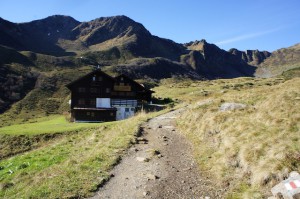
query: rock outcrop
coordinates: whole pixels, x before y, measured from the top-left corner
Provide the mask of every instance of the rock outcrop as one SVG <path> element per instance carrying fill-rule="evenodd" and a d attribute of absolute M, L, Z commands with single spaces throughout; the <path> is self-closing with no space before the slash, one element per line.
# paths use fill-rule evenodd
<path fill-rule="evenodd" d="M 230 49 L 229 52 L 230 53 L 236 56 L 240 59 L 241 59 L 251 65 L 255 65 L 256 66 L 263 62 L 266 59 L 271 56 L 271 53 L 267 51 L 252 50 L 240 51 L 239 50 L 232 48 L 234 49 Z"/>
<path fill-rule="evenodd" d="M 255 68 L 237 56 L 219 48 L 216 45 L 207 43 L 205 40 L 198 41 L 192 42 L 185 44 L 185 46 L 190 52 L 182 57 L 181 61 L 189 65 L 199 73 L 203 75 L 208 78 L 219 78 L 217 77 L 226 78 L 230 78 L 244 76 L 251 76 L 254 74 Z"/>

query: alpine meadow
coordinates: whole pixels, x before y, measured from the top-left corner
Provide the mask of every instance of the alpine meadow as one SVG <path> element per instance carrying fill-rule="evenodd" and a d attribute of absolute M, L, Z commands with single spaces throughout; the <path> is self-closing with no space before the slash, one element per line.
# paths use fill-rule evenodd
<path fill-rule="evenodd" d="M 234 48 L 225 50 L 214 44 L 202 39 L 184 43 L 180 43 L 154 35 L 141 24 L 124 15 L 97 18 L 93 20 L 82 22 L 66 15 L 54 15 L 29 22 L 16 23 L 0 18 L 0 198 L 206 198 L 247 199 L 300 197 L 300 174 L 300 146 L 300 43 L 270 52 L 263 50 L 241 50 Z M 288 183 L 291 176 L 294 181 L 291 189 L 276 195 L 272 188 L 281 183 Z"/>

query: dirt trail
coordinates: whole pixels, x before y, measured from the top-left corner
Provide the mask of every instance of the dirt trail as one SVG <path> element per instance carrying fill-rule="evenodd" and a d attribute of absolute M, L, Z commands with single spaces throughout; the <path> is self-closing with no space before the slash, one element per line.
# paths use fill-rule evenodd
<path fill-rule="evenodd" d="M 152 119 L 143 126 L 142 136 L 138 138 L 139 142 L 129 149 L 128 153 L 116 167 L 112 171 L 114 177 L 109 180 L 92 199 L 101 198 L 119 199 L 150 198 L 168 198 L 172 199 L 181 198 L 222 198 L 220 193 L 208 179 L 201 177 L 195 161 L 192 156 L 192 150 L 191 146 L 184 137 L 179 134 L 176 129 L 174 119 L 185 110 L 181 109 L 160 116 Z"/>

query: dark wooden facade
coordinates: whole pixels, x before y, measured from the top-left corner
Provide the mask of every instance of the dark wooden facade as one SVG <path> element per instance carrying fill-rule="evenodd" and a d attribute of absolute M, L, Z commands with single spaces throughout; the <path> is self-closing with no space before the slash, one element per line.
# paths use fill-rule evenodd
<path fill-rule="evenodd" d="M 109 109 L 99 109 L 95 108 L 95 109 L 90 108 L 86 108 L 82 109 L 80 108 L 76 108 L 72 110 L 73 116 L 73 118 L 77 121 L 87 121 L 91 122 L 108 121 L 112 121 L 116 120 L 116 110 L 115 108 Z"/>
<path fill-rule="evenodd" d="M 150 102 L 151 100 L 151 95 L 153 92 L 147 89 L 146 89 L 140 84 L 136 82 L 128 77 L 124 75 L 120 75 L 120 76 L 115 77 L 115 82 L 113 88 L 113 93 L 112 91 L 111 96 L 112 98 L 127 99 L 135 99 L 141 101 L 146 101 Z"/>
<path fill-rule="evenodd" d="M 100 70 L 96 70 L 94 71 L 67 85 L 67 86 L 71 91 L 71 111 L 72 117 L 76 122 L 83 121 L 95 122 L 106 121 L 112 121 L 118 119 L 126 118 L 128 115 L 123 117 L 121 111 L 131 112 L 145 102 L 151 102 L 151 95 L 153 92 L 145 88 L 140 84 L 126 76 L 122 75 L 116 77 L 112 77 Z"/>

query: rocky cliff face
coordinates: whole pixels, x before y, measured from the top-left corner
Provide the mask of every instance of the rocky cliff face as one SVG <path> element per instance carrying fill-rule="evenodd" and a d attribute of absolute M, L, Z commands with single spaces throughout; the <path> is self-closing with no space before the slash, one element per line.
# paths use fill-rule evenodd
<path fill-rule="evenodd" d="M 249 64 L 254 65 L 256 66 L 260 64 L 266 59 L 271 56 L 271 53 L 267 51 L 249 50 L 244 51 L 240 51 L 236 49 L 232 48 L 234 49 L 230 49 L 229 52 L 230 53 L 238 57 L 238 58 L 243 60 Z"/>
<path fill-rule="evenodd" d="M 240 57 L 221 49 L 215 45 L 207 43 L 205 40 L 198 41 L 192 42 L 185 44 L 185 47 L 190 50 L 189 54 L 182 56 L 182 62 L 183 62 L 190 66 L 194 69 L 200 74 L 204 74 L 208 78 L 216 78 L 220 77 L 225 78 L 230 78 L 242 76 L 253 76 L 255 68 L 242 59 Z"/>

